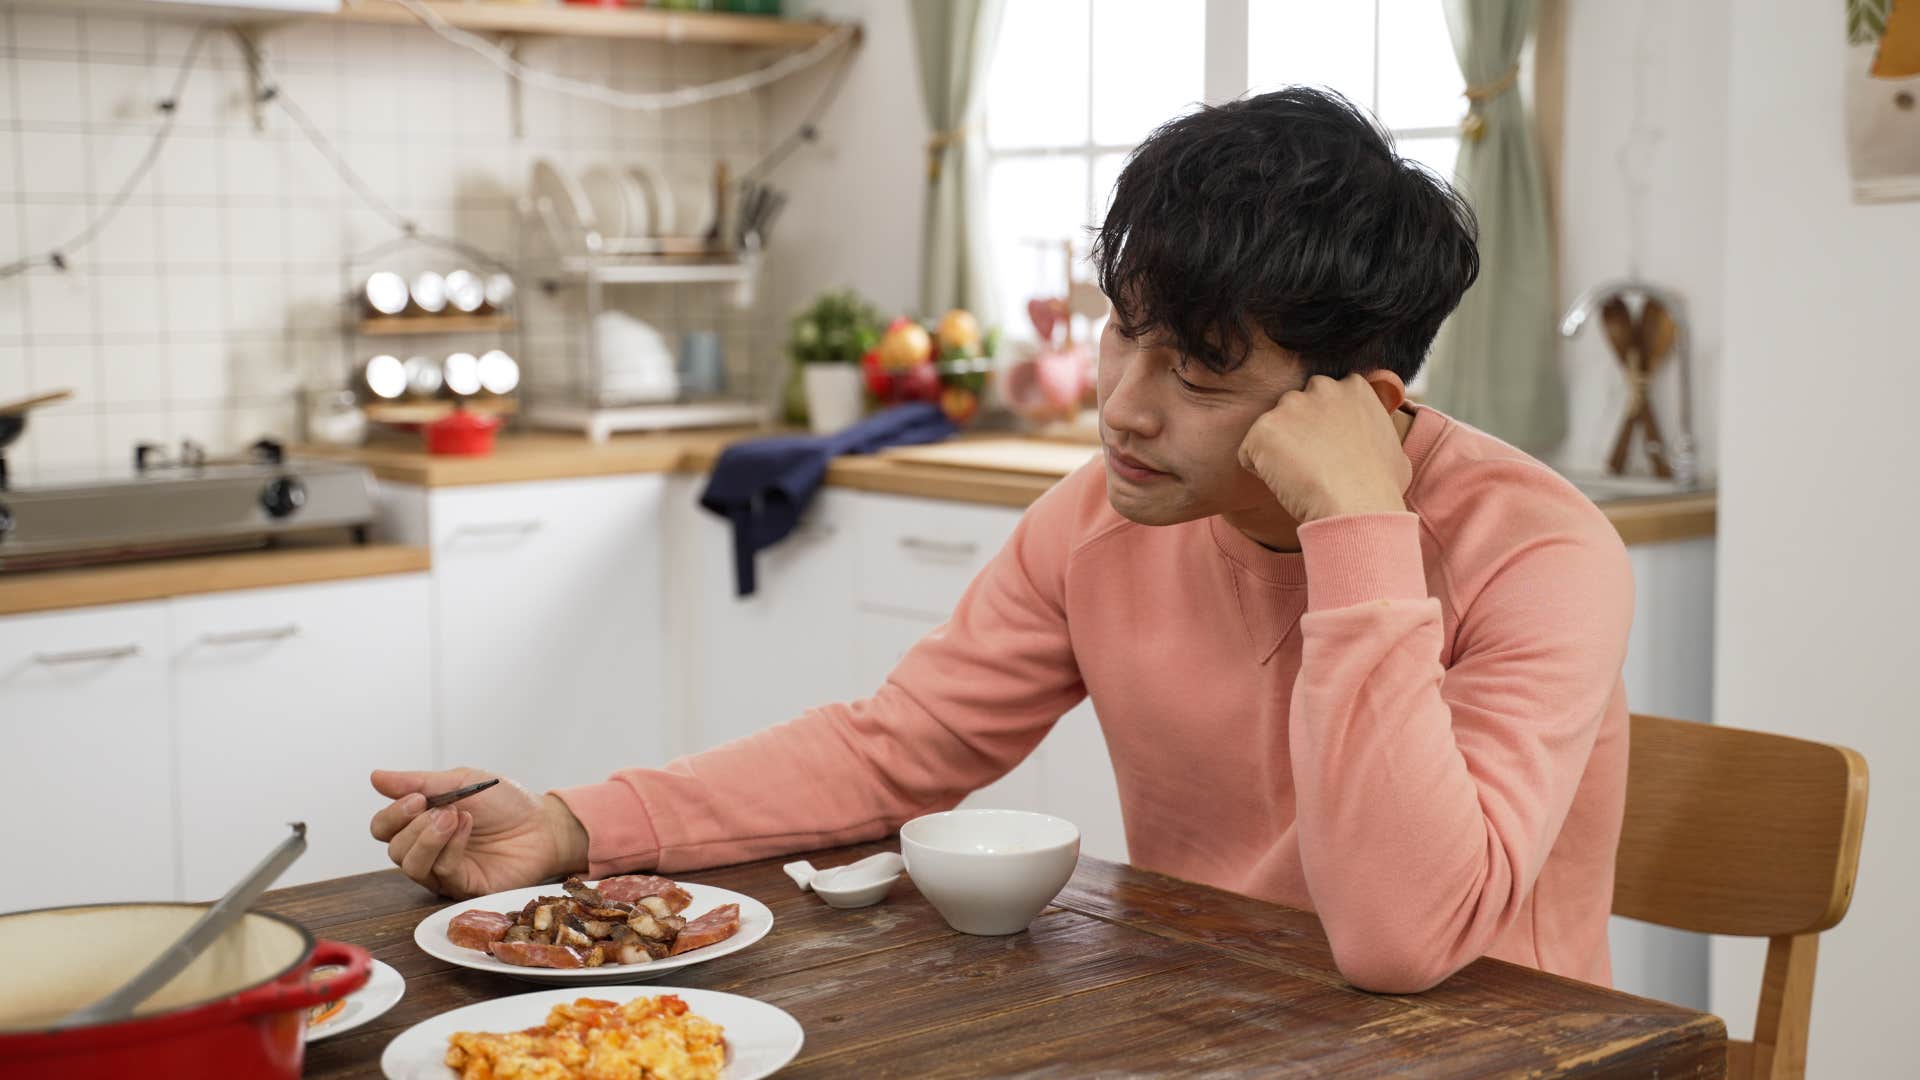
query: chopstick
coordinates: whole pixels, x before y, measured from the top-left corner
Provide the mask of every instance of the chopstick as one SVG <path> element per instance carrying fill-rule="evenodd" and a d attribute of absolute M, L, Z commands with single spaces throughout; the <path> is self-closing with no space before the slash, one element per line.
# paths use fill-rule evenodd
<path fill-rule="evenodd" d="M 493 778 L 440 794 L 427 797 L 426 809 L 443 807 L 484 791 L 500 783 L 500 778 Z"/>

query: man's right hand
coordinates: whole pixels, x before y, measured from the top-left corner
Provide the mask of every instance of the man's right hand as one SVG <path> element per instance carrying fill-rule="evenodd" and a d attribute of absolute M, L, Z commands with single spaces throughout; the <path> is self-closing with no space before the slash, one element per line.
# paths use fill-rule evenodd
<path fill-rule="evenodd" d="M 372 817 L 371 836 L 388 844 L 389 857 L 409 878 L 445 896 L 462 898 L 522 887 L 587 869 L 587 832 L 556 795 L 538 796 L 511 779 L 447 807 L 426 811 L 425 798 L 490 778 L 491 774 L 466 768 L 435 772 L 375 770 L 370 778 L 374 789 L 395 801 Z"/>

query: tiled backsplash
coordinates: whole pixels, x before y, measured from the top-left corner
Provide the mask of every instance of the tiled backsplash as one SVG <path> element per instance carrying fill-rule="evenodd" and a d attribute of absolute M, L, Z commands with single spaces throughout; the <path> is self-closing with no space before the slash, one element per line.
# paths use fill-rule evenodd
<path fill-rule="evenodd" d="M 219 450 L 267 434 L 296 436 L 298 388 L 343 384 L 355 356 L 387 350 L 342 334 L 343 294 L 352 277 L 383 266 L 454 268 L 458 258 L 420 251 L 372 266 L 349 261 L 398 233 L 350 192 L 284 113 L 268 104 L 256 131 L 243 52 L 224 29 L 206 38 L 178 106 L 177 125 L 155 168 L 93 245 L 71 253 L 65 274 L 43 267 L 0 281 L 0 399 L 69 386 L 78 400 L 36 413 L 10 460 L 20 471 L 118 461 L 138 441 L 197 440 Z M 595 162 L 645 162 L 692 198 L 724 156 L 739 174 L 768 144 L 762 94 L 661 113 L 624 112 L 527 87 L 520 94 L 521 133 L 513 132 L 510 81 L 481 59 L 420 29 L 291 21 L 262 32 L 258 39 L 282 86 L 381 197 L 424 227 L 510 258 L 520 247 L 514 206 L 533 161 L 546 156 L 575 171 Z M 0 4 L 0 264 L 64 244 L 129 178 L 160 122 L 156 104 L 170 88 L 198 24 L 184 17 L 43 3 Z M 663 88 L 722 77 L 766 63 L 765 55 L 729 48 L 577 39 L 533 39 L 519 54 L 527 63 L 628 90 Z M 724 287 L 624 288 L 609 299 L 668 333 L 717 328 L 736 384 L 747 380 L 755 351 L 773 348 L 766 317 L 732 310 Z M 572 376 L 580 327 L 577 291 L 550 299 L 521 282 L 530 388 L 551 388 Z M 515 345 L 489 337 L 441 347 Z"/>

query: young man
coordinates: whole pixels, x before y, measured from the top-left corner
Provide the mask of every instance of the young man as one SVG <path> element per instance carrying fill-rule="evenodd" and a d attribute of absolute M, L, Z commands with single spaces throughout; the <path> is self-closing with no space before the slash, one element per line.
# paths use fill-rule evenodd
<path fill-rule="evenodd" d="M 568 872 L 679 871 L 876 838 L 1005 774 L 1084 696 L 1091 695 L 1111 751 L 1135 865 L 1318 912 L 1344 975 L 1363 989 L 1417 993 L 1485 954 L 1600 983 L 1609 982 L 1606 926 L 1625 785 L 1627 717 L 1620 677 L 1633 595 L 1625 550 L 1603 515 L 1545 466 L 1486 435 L 1405 401 L 1405 385 L 1478 269 L 1471 214 L 1445 184 L 1400 158 L 1368 119 L 1334 95 L 1294 88 L 1187 115 L 1158 130 L 1127 163 L 1094 253 L 1114 314 L 1099 345 L 1099 412 L 1105 459 L 1068 477 L 1034 504 L 942 628 L 917 645 L 871 699 L 833 706 L 673 764 L 539 797 L 506 783 L 456 809 L 423 814 L 421 793 L 454 788 L 476 773 L 374 773 L 375 788 L 397 800 L 372 822 L 396 863 L 421 884 L 458 896 L 514 887 Z"/>

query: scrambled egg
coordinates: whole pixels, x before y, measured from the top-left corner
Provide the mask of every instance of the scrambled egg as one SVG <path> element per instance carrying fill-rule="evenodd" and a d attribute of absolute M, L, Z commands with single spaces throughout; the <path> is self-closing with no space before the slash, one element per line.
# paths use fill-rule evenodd
<path fill-rule="evenodd" d="M 460 1071 L 463 1080 L 718 1080 L 726 1058 L 722 1027 L 689 1012 L 687 1004 L 675 995 L 637 998 L 624 1004 L 587 997 L 553 1007 L 544 1026 L 515 1033 L 460 1032 L 450 1036 L 446 1064 Z"/>

